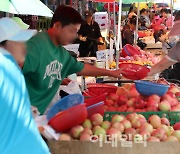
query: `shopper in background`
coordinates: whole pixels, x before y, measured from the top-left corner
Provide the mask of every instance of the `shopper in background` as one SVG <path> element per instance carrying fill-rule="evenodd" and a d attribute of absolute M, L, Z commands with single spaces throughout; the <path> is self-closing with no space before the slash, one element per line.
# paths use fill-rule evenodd
<path fill-rule="evenodd" d="M 0 153 L 3 154 L 46 154 L 50 153 L 47 146 L 41 137 L 38 130 L 36 125 L 33 119 L 30 107 L 30 102 L 25 82 L 24 77 L 18 65 L 23 65 L 24 59 L 26 52 L 24 41 L 26 41 L 32 37 L 36 32 L 35 30 L 25 30 L 20 27 L 16 22 L 9 18 L 1 18 L 0 21 L 0 115 L 1 119 L 0 126 L 0 133 L 1 131 L 0 138 L 1 142 L 0 147 Z"/>
<path fill-rule="evenodd" d="M 157 73 L 162 72 L 164 70 L 177 63 L 180 62 L 180 41 L 178 41 L 173 47 L 170 51 L 167 56 L 166 56 L 158 63 L 152 67 L 150 72 L 149 75 L 153 75 Z M 169 34 L 169 37 L 180 36 L 180 11 L 176 13 L 175 19 L 175 23 Z M 180 73 L 179 68 L 177 72 L 176 70 L 176 75 L 178 79 L 180 79 L 179 76 L 180 78 Z"/>
<path fill-rule="evenodd" d="M 143 8 L 140 12 L 140 19 L 143 24 L 142 26 L 145 26 L 147 29 L 151 27 L 151 22 L 149 16 L 149 11 L 148 10 Z"/>
<path fill-rule="evenodd" d="M 122 32 L 122 46 L 125 46 L 127 44 L 133 45 L 134 43 L 134 33 L 136 29 L 136 16 L 133 16 L 129 21 L 128 25 L 124 26 Z"/>
<path fill-rule="evenodd" d="M 167 29 L 167 30 L 171 29 L 174 23 L 174 16 L 171 15 L 171 10 L 170 10 L 166 8 L 165 8 L 161 10 L 162 20 L 162 24 L 164 24 Z"/>
<path fill-rule="evenodd" d="M 97 41 L 103 42 L 100 30 L 98 23 L 93 20 L 93 16 L 91 12 L 90 11 L 86 11 L 85 14 L 85 20 L 82 24 L 79 31 L 78 32 L 79 38 L 81 42 L 79 47 L 80 57 L 96 57 L 96 51 L 98 51 L 98 46 Z"/>
<path fill-rule="evenodd" d="M 42 115 L 51 102 L 57 91 L 63 79 L 68 76 L 74 73 L 84 76 L 111 76 L 116 78 L 120 77 L 121 70 L 120 69 L 112 71 L 111 70 L 101 69 L 95 67 L 87 64 L 83 64 L 74 59 L 66 50 L 62 45 L 66 45 L 72 42 L 76 39 L 78 30 L 79 31 L 82 20 L 81 15 L 74 9 L 68 6 L 59 6 L 55 12 L 52 19 L 51 23 L 51 27 L 49 28 L 47 32 L 40 32 L 35 36 L 30 39 L 27 43 L 27 48 L 28 54 L 26 55 L 25 62 L 23 68 L 23 72 L 25 77 L 26 83 L 30 97 L 31 103 L 33 106 L 37 107 Z"/>

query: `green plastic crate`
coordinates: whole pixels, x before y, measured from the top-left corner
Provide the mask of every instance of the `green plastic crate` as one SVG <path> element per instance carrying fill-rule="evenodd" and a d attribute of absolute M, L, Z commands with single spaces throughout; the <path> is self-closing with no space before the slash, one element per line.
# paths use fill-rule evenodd
<path fill-rule="evenodd" d="M 147 119 L 152 115 L 157 115 L 162 118 L 166 118 L 169 119 L 171 125 L 173 125 L 178 122 L 180 122 L 180 112 L 137 112 L 137 114 L 141 114 Z M 125 116 L 133 112 L 105 112 L 104 115 L 104 120 L 107 121 L 111 121 L 112 116 L 116 114 L 123 115 Z"/>

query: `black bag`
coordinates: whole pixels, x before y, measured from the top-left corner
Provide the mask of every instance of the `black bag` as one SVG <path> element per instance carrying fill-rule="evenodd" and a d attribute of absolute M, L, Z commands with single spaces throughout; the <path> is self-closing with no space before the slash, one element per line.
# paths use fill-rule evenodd
<path fill-rule="evenodd" d="M 137 45 L 143 50 L 147 45 L 147 44 L 143 42 L 139 39 L 137 41 Z"/>

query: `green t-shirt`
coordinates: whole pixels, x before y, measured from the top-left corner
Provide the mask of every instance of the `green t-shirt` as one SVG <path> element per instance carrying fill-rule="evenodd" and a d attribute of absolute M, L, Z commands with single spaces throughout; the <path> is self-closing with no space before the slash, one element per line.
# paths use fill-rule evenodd
<path fill-rule="evenodd" d="M 42 115 L 50 103 L 55 95 L 63 79 L 70 75 L 74 73 L 80 72 L 84 67 L 84 65 L 71 56 L 66 49 L 61 46 L 55 46 L 51 40 L 47 32 L 40 32 L 35 36 L 28 41 L 27 44 L 27 50 L 28 52 L 26 56 L 24 65 L 23 69 L 23 73 L 25 77 L 26 83 L 28 90 L 31 102 L 31 105 L 36 106 L 40 112 Z"/>

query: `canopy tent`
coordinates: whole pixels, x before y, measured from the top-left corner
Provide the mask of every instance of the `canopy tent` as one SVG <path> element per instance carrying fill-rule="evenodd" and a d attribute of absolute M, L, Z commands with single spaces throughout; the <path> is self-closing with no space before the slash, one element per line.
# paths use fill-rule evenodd
<path fill-rule="evenodd" d="M 45 5 L 39 0 L 0 0 L 0 11 L 6 12 L 14 14 L 20 14 L 29 15 L 33 15 L 44 16 L 51 17 L 53 16 L 53 12 Z"/>

